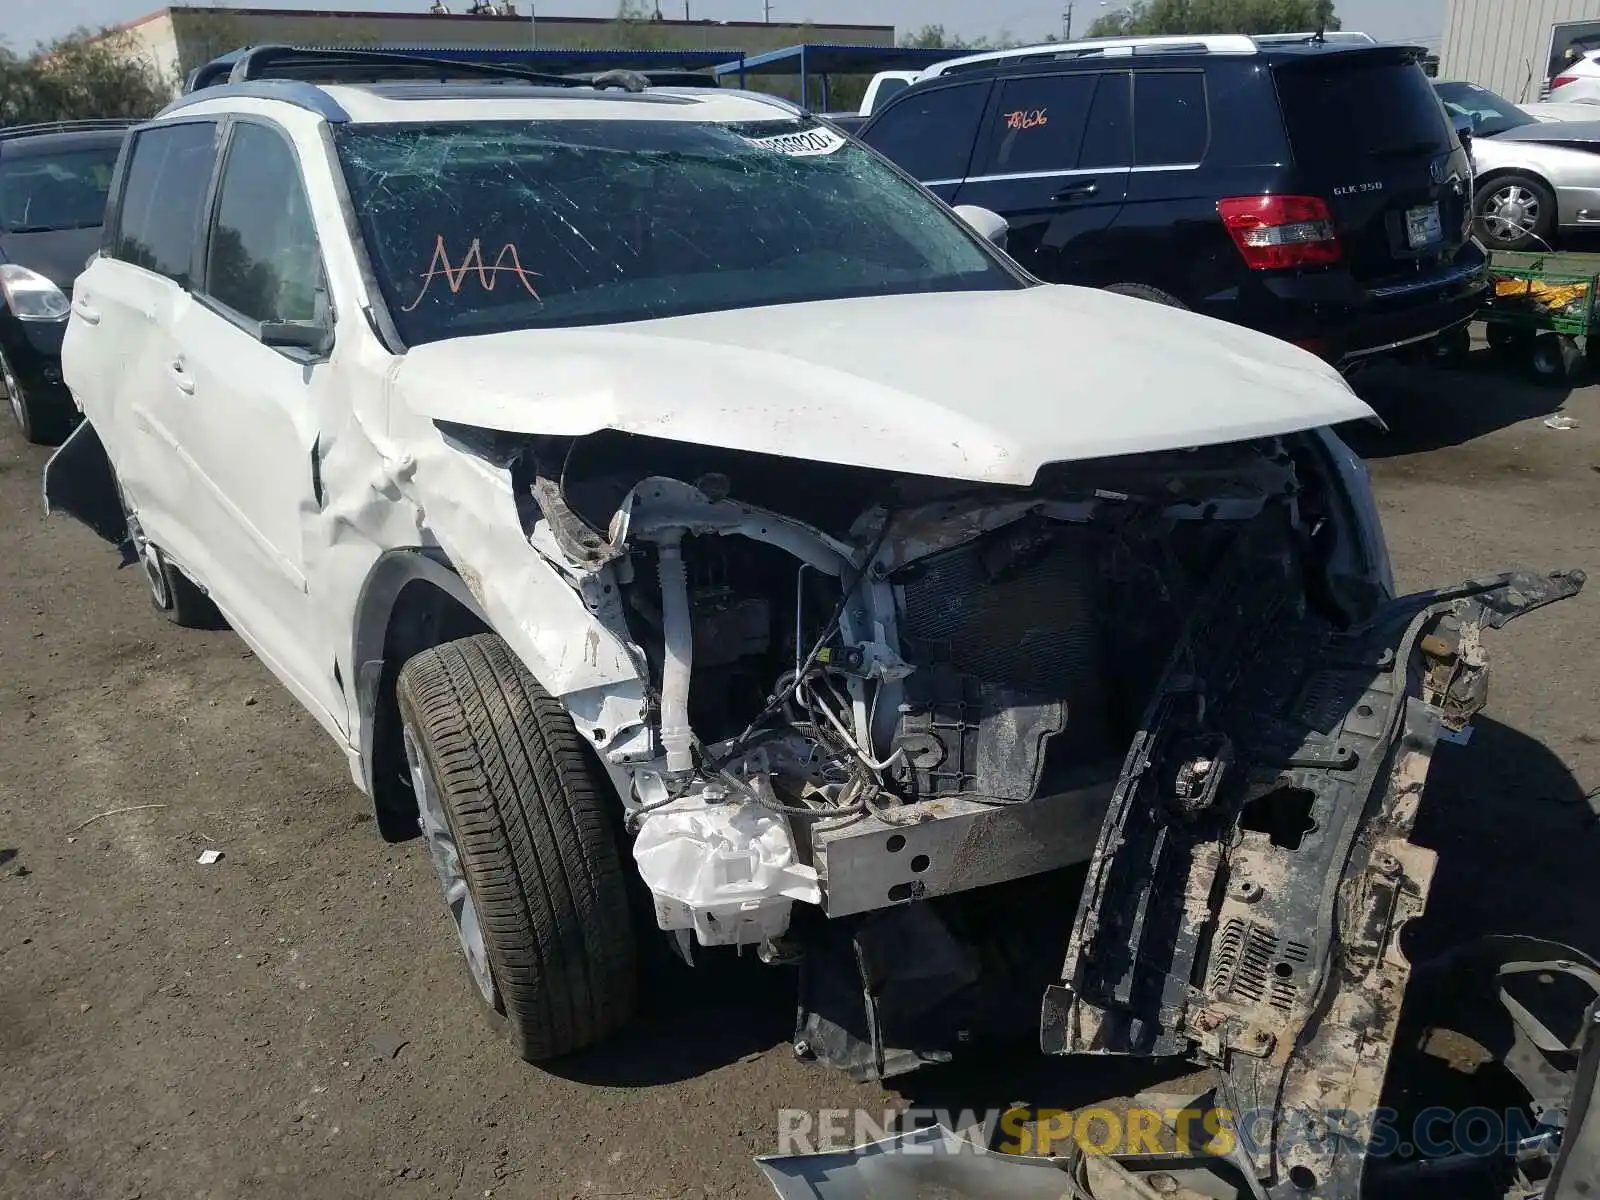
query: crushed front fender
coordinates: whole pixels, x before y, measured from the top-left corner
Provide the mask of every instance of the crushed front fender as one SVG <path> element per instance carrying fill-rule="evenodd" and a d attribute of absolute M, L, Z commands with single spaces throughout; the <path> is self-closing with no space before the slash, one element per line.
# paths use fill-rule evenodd
<path fill-rule="evenodd" d="M 1047 989 L 1041 1013 L 1041 1044 L 1045 1052 L 1192 1057 L 1219 1069 L 1222 1107 L 1263 1117 L 1238 1137 L 1237 1164 L 1260 1182 L 1260 1196 L 1355 1197 L 1368 1149 L 1364 1122 L 1378 1105 L 1411 968 L 1398 946 L 1399 929 L 1424 911 L 1436 856 L 1410 840 L 1434 749 L 1440 740 L 1462 730 L 1486 701 L 1486 665 L 1479 634 L 1582 589 L 1583 572 L 1512 573 L 1394 600 L 1361 626 L 1338 631 L 1242 571 L 1219 578 L 1175 651 L 1125 761 L 1090 866 L 1059 983 Z"/>

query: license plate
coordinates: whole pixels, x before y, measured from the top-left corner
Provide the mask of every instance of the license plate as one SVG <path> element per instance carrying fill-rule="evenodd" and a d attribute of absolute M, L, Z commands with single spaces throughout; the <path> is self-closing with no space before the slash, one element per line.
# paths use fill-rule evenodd
<path fill-rule="evenodd" d="M 1418 248 L 1433 244 L 1442 240 L 1442 227 L 1438 205 L 1430 204 L 1409 209 L 1406 214 L 1406 219 L 1408 243 L 1411 248 Z"/>

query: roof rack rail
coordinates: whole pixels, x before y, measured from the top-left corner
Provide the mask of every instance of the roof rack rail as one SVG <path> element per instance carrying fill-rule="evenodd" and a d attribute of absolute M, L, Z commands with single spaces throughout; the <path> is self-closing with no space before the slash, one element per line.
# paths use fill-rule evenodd
<path fill-rule="evenodd" d="M 0 128 L 0 140 L 29 136 L 59 133 L 124 130 L 140 123 L 140 119 L 103 118 L 97 119 L 67 120 L 37 123 Z"/>
<path fill-rule="evenodd" d="M 1118 37 L 1086 39 L 1080 41 L 1047 43 L 954 57 L 926 68 L 920 77 L 926 79 L 967 70 L 981 69 L 995 63 L 1018 60 L 1027 62 L 1100 56 L 1117 57 L 1155 53 L 1194 53 L 1250 55 L 1260 52 L 1256 42 L 1245 34 Z"/>
<path fill-rule="evenodd" d="M 1252 39 L 1260 46 L 1310 45 L 1315 44 L 1342 45 L 1378 45 L 1376 38 L 1363 32 L 1329 30 L 1274 34 L 1252 35 Z"/>
<path fill-rule="evenodd" d="M 649 87 L 649 78 L 638 72 L 612 70 L 587 78 L 540 72 L 511 64 L 362 49 L 310 49 L 285 45 L 259 45 L 205 65 L 191 74 L 186 90 L 192 92 L 214 85 L 277 79 L 316 83 L 353 83 L 394 82 L 431 77 L 443 79 L 470 76 L 562 87 L 620 88 L 636 93 Z"/>

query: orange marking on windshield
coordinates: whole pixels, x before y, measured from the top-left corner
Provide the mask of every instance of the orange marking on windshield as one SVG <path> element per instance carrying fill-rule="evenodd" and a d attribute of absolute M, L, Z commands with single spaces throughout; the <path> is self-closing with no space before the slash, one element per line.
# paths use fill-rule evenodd
<path fill-rule="evenodd" d="M 1014 130 L 1024 130 L 1044 126 L 1048 123 L 1047 108 L 1033 111 L 1021 110 L 1004 114 L 1007 127 Z"/>
<path fill-rule="evenodd" d="M 443 234 L 437 236 L 432 258 L 426 270 L 420 277 L 422 285 L 415 299 L 400 311 L 413 312 L 427 294 L 435 278 L 443 278 L 452 294 L 460 294 L 470 272 L 475 272 L 482 290 L 492 292 L 495 288 L 498 274 L 504 272 L 514 274 L 527 292 L 537 300 L 543 301 L 530 279 L 538 277 L 538 273 L 526 270 L 521 263 L 515 243 L 508 243 L 503 246 L 492 265 L 486 264 L 481 250 L 480 239 L 473 239 L 459 266 L 452 265 Z"/>

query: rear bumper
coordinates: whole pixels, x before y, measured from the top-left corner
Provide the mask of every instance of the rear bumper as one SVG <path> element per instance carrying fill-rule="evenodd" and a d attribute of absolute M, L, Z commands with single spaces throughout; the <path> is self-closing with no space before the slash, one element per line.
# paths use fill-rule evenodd
<path fill-rule="evenodd" d="M 1449 268 L 1414 280 L 1398 279 L 1369 287 L 1344 272 L 1264 276 L 1251 291 L 1253 296 L 1240 296 L 1242 323 L 1297 344 L 1336 365 L 1343 366 L 1431 339 L 1472 319 L 1487 297 L 1489 286 L 1487 257 L 1475 249 Z"/>
<path fill-rule="evenodd" d="M 1456 328 L 1470 321 L 1484 302 L 1489 290 L 1486 284 L 1469 293 L 1450 296 L 1402 314 L 1384 315 L 1356 322 L 1345 329 L 1343 342 L 1335 345 L 1336 354 L 1329 356 L 1331 361 L 1342 366 L 1430 340 L 1439 334 Z"/>

